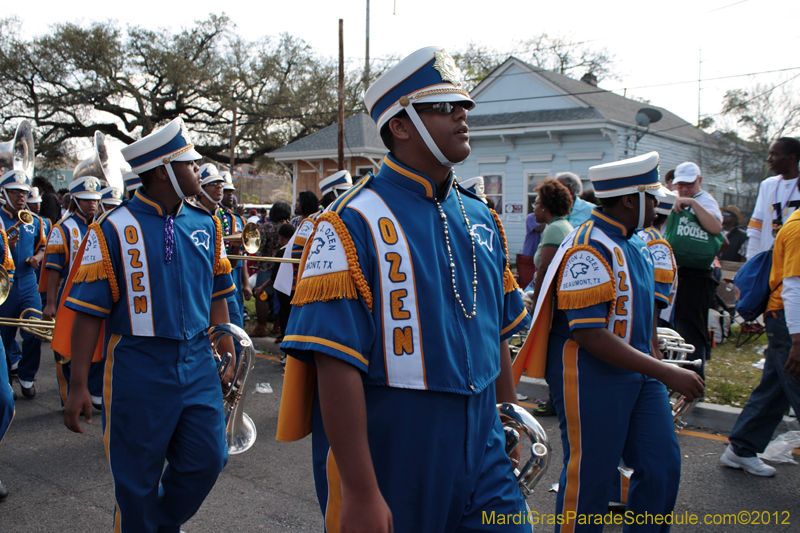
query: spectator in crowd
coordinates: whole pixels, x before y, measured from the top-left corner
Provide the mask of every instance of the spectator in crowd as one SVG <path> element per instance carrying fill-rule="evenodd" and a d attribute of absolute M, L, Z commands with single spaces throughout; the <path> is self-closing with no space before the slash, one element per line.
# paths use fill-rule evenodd
<path fill-rule="evenodd" d="M 673 192 L 677 192 L 677 188 L 674 183 L 675 168 L 669 170 L 665 173 L 664 178 L 666 188 Z"/>
<path fill-rule="evenodd" d="M 291 207 L 289 203 L 284 201 L 277 201 L 272 207 L 268 219 L 261 227 L 261 245 L 257 255 L 265 257 L 276 257 L 281 245 L 278 230 L 281 225 L 289 221 L 291 214 Z M 266 337 L 270 332 L 266 324 L 276 313 L 274 299 L 271 312 L 269 300 L 272 293 L 272 287 L 266 284 L 271 278 L 271 262 L 259 261 L 259 269 L 255 283 L 255 287 L 265 287 L 257 296 L 255 302 L 256 306 L 257 324 L 251 333 L 249 337 Z M 276 326 L 273 330 L 279 330 Z"/>
<path fill-rule="evenodd" d="M 745 261 L 748 237 L 745 231 L 740 228 L 743 218 L 740 210 L 735 205 L 729 205 L 721 209 L 723 217 L 722 224 L 728 244 L 719 254 L 719 259 L 725 261 L 730 261 L 741 262 Z"/>
<path fill-rule="evenodd" d="M 583 190 L 580 178 L 575 174 L 571 172 L 562 172 L 556 175 L 555 179 L 567 188 L 571 196 L 573 203 L 569 214 L 568 219 L 572 227 L 577 227 L 587 221 L 591 214 L 592 210 L 596 205 L 579 198 Z"/>
<path fill-rule="evenodd" d="M 775 468 L 764 463 L 756 454 L 763 452 L 786 411 L 791 405 L 796 413 L 800 412 L 800 212 L 795 211 L 783 225 L 775 240 L 770 283 L 771 294 L 764 318 L 768 341 L 763 372 L 759 385 L 755 388 L 738 418 L 729 437 L 730 443 L 719 460 L 726 466 L 744 470 L 753 475 L 769 477 L 775 474 Z"/>
<path fill-rule="evenodd" d="M 59 198 L 52 184 L 46 179 L 40 176 L 33 178 L 32 187 L 38 187 L 42 198 L 39 215 L 47 218 L 51 221 L 51 228 L 61 217 L 61 210 Z"/>
<path fill-rule="evenodd" d="M 263 208 L 260 208 L 258 213 L 260 218 L 259 224 L 263 224 L 267 221 L 268 217 L 268 214 L 267 209 L 262 207 Z"/>
<path fill-rule="evenodd" d="M 65 215 L 69 209 L 70 203 L 70 196 L 68 188 L 60 188 L 57 192 L 60 204 L 60 215 L 59 219 Z"/>
<path fill-rule="evenodd" d="M 748 259 L 759 253 L 770 249 L 781 226 L 800 205 L 800 188 L 798 164 L 800 160 L 800 141 L 794 138 L 782 137 L 773 142 L 770 147 L 767 162 L 771 169 L 776 175 L 765 179 L 760 185 L 755 208 L 746 232 L 749 238 L 746 255 Z"/>
<path fill-rule="evenodd" d="M 593 206 L 598 206 L 599 202 L 596 196 L 594 189 L 584 189 L 582 193 L 580 194 L 580 198 Z"/>
<path fill-rule="evenodd" d="M 295 217 L 292 218 L 290 223 L 296 228 L 298 228 L 301 222 L 306 218 L 319 210 L 319 199 L 313 191 L 309 190 L 299 192 L 295 206 Z"/>
<path fill-rule="evenodd" d="M 558 248 L 566 236 L 572 231 L 573 227 L 567 218 L 572 207 L 572 196 L 569 190 L 556 179 L 547 178 L 536 189 L 538 195 L 534 205 L 534 213 L 537 222 L 547 225 L 542 233 L 541 240 L 534 256 L 534 266 L 536 267 L 534 297 L 533 302 L 537 299 L 545 274 Z"/>
<path fill-rule="evenodd" d="M 531 212 L 526 218 L 526 235 L 521 252 L 517 257 L 517 266 L 520 286 L 527 289 L 528 285 L 532 283 L 534 276 L 535 269 L 533 259 L 541 241 L 542 233 L 546 227 L 546 223 L 539 223 L 536 219 L 535 213 Z"/>
<path fill-rule="evenodd" d="M 248 219 L 247 217 L 247 222 L 252 223 L 257 223 L 255 224 L 261 223 L 261 218 L 259 217 L 256 209 L 250 209 L 249 212 Z"/>
<path fill-rule="evenodd" d="M 708 357 L 708 314 L 716 284 L 710 268 L 706 269 L 689 268 L 681 264 L 681 259 L 676 252 L 676 258 L 678 265 L 678 287 L 675 300 L 674 323 L 676 331 L 690 344 L 695 346 L 695 356 L 705 361 Z M 718 235 L 722 230 L 722 215 L 717 202 L 710 194 L 701 188 L 703 178 L 699 167 L 694 162 L 685 162 L 676 167 L 673 182 L 679 195 L 675 203 L 674 209 L 677 213 L 688 209 L 696 216 L 699 224 L 709 235 Z M 704 366 L 697 372 L 704 378 Z"/>

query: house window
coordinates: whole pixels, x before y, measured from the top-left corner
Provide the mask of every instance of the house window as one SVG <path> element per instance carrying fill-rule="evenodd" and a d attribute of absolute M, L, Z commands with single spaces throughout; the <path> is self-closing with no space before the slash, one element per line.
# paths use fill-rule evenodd
<path fill-rule="evenodd" d="M 374 171 L 374 167 L 372 166 L 357 166 L 354 178 L 354 182 L 357 180 L 355 179 L 365 176 L 369 173 Z"/>
<path fill-rule="evenodd" d="M 491 198 L 495 205 L 495 209 L 498 215 L 503 214 L 504 186 L 504 174 L 483 174 L 485 194 L 487 198 Z"/>
<path fill-rule="evenodd" d="M 533 206 L 538 195 L 535 191 L 538 186 L 549 176 L 549 170 L 544 170 L 542 171 L 527 171 L 526 176 L 527 209 L 526 214 L 532 214 L 534 209 Z"/>

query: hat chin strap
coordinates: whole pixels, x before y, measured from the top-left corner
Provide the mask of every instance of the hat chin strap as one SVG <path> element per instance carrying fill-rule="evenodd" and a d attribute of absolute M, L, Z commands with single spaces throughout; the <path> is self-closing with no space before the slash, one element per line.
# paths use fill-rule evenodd
<path fill-rule="evenodd" d="M 430 135 L 416 111 L 413 105 L 409 105 L 403 109 L 405 109 L 425 143 L 431 152 L 444 167 L 453 167 L 456 163 L 449 161 L 442 153 Z"/>
<path fill-rule="evenodd" d="M 201 186 L 201 191 L 204 196 L 211 202 L 216 205 L 219 205 L 220 201 L 216 201 L 212 198 L 211 198 L 209 194 L 207 194 L 203 186 Z"/>
<path fill-rule="evenodd" d="M 639 215 L 638 224 L 636 229 L 643 229 L 645 220 L 645 192 L 639 192 Z"/>
<path fill-rule="evenodd" d="M 182 200 L 186 198 L 185 194 L 180 187 L 177 181 L 177 179 L 171 166 L 171 163 L 166 163 L 164 166 L 166 167 L 170 180 L 174 190 L 180 199 Z"/>

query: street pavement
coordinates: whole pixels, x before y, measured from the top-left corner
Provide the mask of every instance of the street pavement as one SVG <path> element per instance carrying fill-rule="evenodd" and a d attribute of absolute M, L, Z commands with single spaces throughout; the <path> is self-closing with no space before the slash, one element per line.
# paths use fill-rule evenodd
<path fill-rule="evenodd" d="M 110 532 L 114 505 L 112 487 L 103 447 L 99 412 L 84 434 L 73 434 L 63 426 L 52 351 L 44 344 L 40 371 L 36 381 L 37 397 L 29 401 L 18 394 L 16 416 L 0 448 L 0 477 L 11 494 L 0 506 L 0 533 L 67 532 Z M 257 340 L 256 345 L 268 351 L 257 359 L 244 407 L 258 427 L 258 440 L 248 452 L 231 457 L 209 497 L 195 516 L 182 529 L 188 533 L 248 531 L 283 532 L 323 532 L 323 523 L 314 490 L 310 460 L 310 437 L 296 443 L 280 443 L 274 440 L 282 385 L 282 368 L 277 359 L 278 352 L 270 341 Z M 735 514 L 746 511 L 751 521 L 756 511 L 761 522 L 769 518 L 770 524 L 674 526 L 673 531 L 721 532 L 800 532 L 800 465 L 778 465 L 775 478 L 760 478 L 720 466 L 718 459 L 725 447 L 724 436 L 711 434 L 695 427 L 678 436 L 683 456 L 682 479 L 675 513 L 696 514 L 701 522 L 706 514 Z M 528 501 L 531 511 L 540 515 L 554 512 L 555 493 L 548 490 L 560 474 L 561 446 L 556 417 L 539 418 L 553 446 L 551 466 Z M 274 393 L 262 394 L 253 392 L 257 383 L 270 383 Z M 552 531 L 552 526 L 535 526 L 534 531 Z M 620 525 L 611 525 L 605 531 L 623 531 Z M 446 447 L 448 437 L 433 435 Z M 775 518 L 787 523 L 775 525 Z"/>

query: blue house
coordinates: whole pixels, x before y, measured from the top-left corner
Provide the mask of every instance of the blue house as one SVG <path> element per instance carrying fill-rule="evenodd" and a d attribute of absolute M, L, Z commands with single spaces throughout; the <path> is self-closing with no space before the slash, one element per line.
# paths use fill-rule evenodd
<path fill-rule="evenodd" d="M 480 175 L 484 177 L 486 194 L 493 198 L 505 227 L 511 260 L 521 249 L 525 235 L 525 216 L 532 212 L 535 187 L 545 178 L 567 170 L 579 174 L 586 188 L 591 188 L 587 173 L 591 166 L 623 159 L 656 150 L 661 155 L 661 173 L 685 161 L 695 161 L 704 173 L 703 188 L 722 201 L 730 176 L 715 175 L 703 166 L 721 148 L 718 140 L 665 109 L 629 99 L 598 87 L 594 76 L 588 74 L 580 81 L 536 67 L 511 57 L 496 69 L 470 93 L 478 105 L 468 114 L 472 152 L 469 158 L 454 168 L 461 180 Z M 645 106 L 657 110 L 663 115 L 660 120 L 651 124 L 647 132 L 636 124 L 636 114 Z"/>

